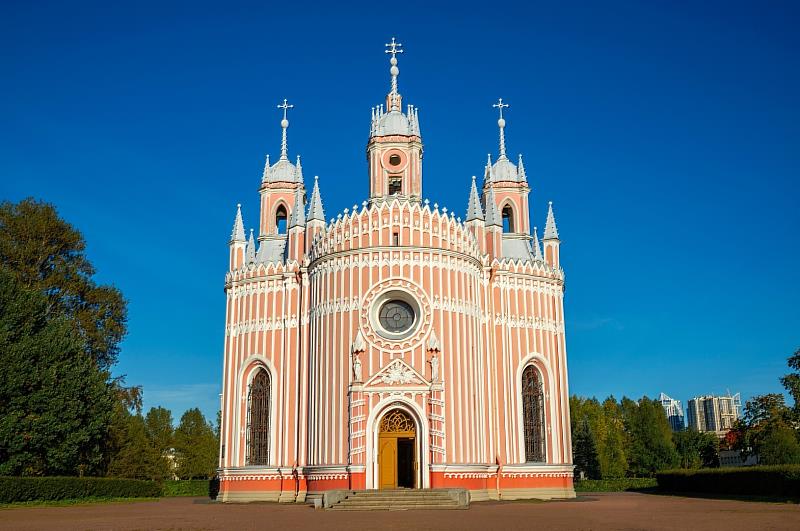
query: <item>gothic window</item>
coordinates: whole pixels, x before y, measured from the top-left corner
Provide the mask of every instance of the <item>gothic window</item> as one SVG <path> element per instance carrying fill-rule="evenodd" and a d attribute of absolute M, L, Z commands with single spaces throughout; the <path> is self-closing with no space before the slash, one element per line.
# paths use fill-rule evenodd
<path fill-rule="evenodd" d="M 389 179 L 389 192 L 388 190 L 389 195 L 402 194 L 402 176 L 390 176 Z"/>
<path fill-rule="evenodd" d="M 248 394 L 247 465 L 269 465 L 270 415 L 271 383 L 269 375 L 266 370 L 260 369 L 252 381 Z"/>
<path fill-rule="evenodd" d="M 513 211 L 511 205 L 507 205 L 502 209 L 503 232 L 511 233 L 515 232 L 514 220 Z"/>
<path fill-rule="evenodd" d="M 541 462 L 545 460 L 545 434 L 544 417 L 543 388 L 540 373 L 533 365 L 528 365 L 524 370 L 522 376 L 522 398 L 525 457 L 526 462 Z"/>
<path fill-rule="evenodd" d="M 282 234 L 286 232 L 287 217 L 287 213 L 286 209 L 282 204 L 276 209 L 275 224 L 277 234 Z"/>

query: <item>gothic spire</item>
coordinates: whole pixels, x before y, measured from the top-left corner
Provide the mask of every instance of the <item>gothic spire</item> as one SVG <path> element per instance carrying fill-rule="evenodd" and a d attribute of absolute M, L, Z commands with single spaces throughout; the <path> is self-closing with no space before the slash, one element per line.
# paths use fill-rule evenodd
<path fill-rule="evenodd" d="M 317 220 L 324 222 L 325 218 L 318 182 L 318 176 L 314 176 L 314 184 L 310 201 L 310 205 L 307 218 L 308 221 Z"/>
<path fill-rule="evenodd" d="M 269 180 L 270 172 L 270 159 L 269 154 L 266 154 L 264 170 L 263 171 L 262 178 L 262 182 L 265 182 Z"/>
<path fill-rule="evenodd" d="M 517 168 L 518 172 L 518 180 L 521 181 L 526 181 L 526 175 L 523 160 L 522 154 L 519 154 L 518 160 L 518 164 Z"/>
<path fill-rule="evenodd" d="M 538 228 L 534 226 L 533 233 L 534 259 L 538 261 L 543 261 L 543 257 L 540 243 L 538 237 Z"/>
<path fill-rule="evenodd" d="M 303 195 L 301 192 L 301 188 L 297 187 L 295 194 L 295 198 L 294 207 L 292 211 L 290 221 L 288 226 L 290 229 L 297 226 L 304 227 L 306 222 L 305 213 L 305 208 L 303 199 Z"/>
<path fill-rule="evenodd" d="M 384 52 L 391 55 L 390 61 L 391 89 L 388 100 L 389 100 L 388 105 L 390 111 L 401 111 L 397 80 L 399 73 L 398 63 L 396 55 L 403 53 L 402 44 L 398 42 L 396 42 L 395 37 L 392 37 L 391 43 L 385 43 L 387 50 Z"/>
<path fill-rule="evenodd" d="M 505 144 L 504 129 L 506 124 L 503 115 L 503 109 L 509 107 L 509 104 L 504 104 L 502 98 L 498 98 L 498 103 L 493 104 L 493 108 L 494 107 L 499 109 L 499 117 L 498 121 L 499 131 L 499 159 L 506 159 L 506 149 Z"/>
<path fill-rule="evenodd" d="M 253 230 L 251 227 L 249 239 L 247 245 L 245 256 L 245 263 L 248 264 L 255 262 L 256 251 L 255 248 L 255 243 L 253 234 Z"/>
<path fill-rule="evenodd" d="M 543 239 L 545 240 L 554 239 L 558 239 L 558 233 L 554 217 L 552 206 L 552 200 L 547 204 L 549 205 L 548 210 L 545 229 Z"/>
<path fill-rule="evenodd" d="M 241 206 L 240 202 L 237 206 L 237 211 L 233 228 L 231 236 L 231 243 L 236 242 L 245 242 L 245 231 L 244 229 L 241 211 Z"/>
<path fill-rule="evenodd" d="M 484 215 L 480 203 L 476 185 L 476 177 L 472 175 L 472 181 L 466 217 L 467 222 L 474 220 L 484 220 Z"/>
<path fill-rule="evenodd" d="M 485 209 L 486 215 L 485 222 L 486 226 L 498 226 L 502 227 L 502 218 L 496 204 L 494 191 L 492 187 L 490 187 L 487 193 L 485 201 L 486 201 Z"/>
<path fill-rule="evenodd" d="M 281 160 L 288 160 L 287 130 L 289 125 L 287 114 L 288 109 L 292 108 L 295 106 L 287 103 L 287 99 L 284 99 L 283 103 L 276 107 L 283 110 L 283 118 L 281 121 L 282 132 L 281 155 Z"/>

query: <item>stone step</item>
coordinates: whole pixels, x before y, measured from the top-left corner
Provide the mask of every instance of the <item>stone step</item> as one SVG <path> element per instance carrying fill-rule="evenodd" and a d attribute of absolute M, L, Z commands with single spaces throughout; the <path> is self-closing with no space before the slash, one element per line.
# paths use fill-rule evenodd
<path fill-rule="evenodd" d="M 416 505 L 399 505 L 387 506 L 383 505 L 379 506 L 373 506 L 357 505 L 355 506 L 338 504 L 327 510 L 336 511 L 396 511 L 419 510 L 448 510 L 467 509 L 468 507 L 455 504 L 451 505 L 434 504 Z"/>
<path fill-rule="evenodd" d="M 384 500 L 374 499 L 365 499 L 351 498 L 340 501 L 339 504 L 350 505 L 404 505 L 427 504 L 442 504 L 447 505 L 458 504 L 456 501 L 449 498 L 445 499 L 388 499 Z"/>

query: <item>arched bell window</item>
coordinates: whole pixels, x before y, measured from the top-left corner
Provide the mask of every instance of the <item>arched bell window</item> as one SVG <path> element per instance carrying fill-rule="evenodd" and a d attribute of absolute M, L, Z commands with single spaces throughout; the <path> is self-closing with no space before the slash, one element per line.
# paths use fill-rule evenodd
<path fill-rule="evenodd" d="M 513 210 L 510 204 L 508 204 L 503 208 L 502 212 L 503 232 L 510 233 L 516 232 L 515 227 Z"/>
<path fill-rule="evenodd" d="M 544 395 L 541 375 L 533 365 L 528 365 L 524 370 L 522 376 L 522 399 L 525 458 L 526 462 L 541 462 L 545 460 L 545 436 L 544 413 Z"/>
<path fill-rule="evenodd" d="M 275 221 L 275 226 L 277 234 L 282 234 L 286 233 L 287 227 L 287 211 L 284 205 L 280 205 L 276 210 Z"/>
<path fill-rule="evenodd" d="M 248 394 L 247 456 L 247 465 L 260 465 L 264 466 L 269 464 L 270 420 L 271 381 L 268 372 L 263 369 L 259 369 L 250 386 Z"/>

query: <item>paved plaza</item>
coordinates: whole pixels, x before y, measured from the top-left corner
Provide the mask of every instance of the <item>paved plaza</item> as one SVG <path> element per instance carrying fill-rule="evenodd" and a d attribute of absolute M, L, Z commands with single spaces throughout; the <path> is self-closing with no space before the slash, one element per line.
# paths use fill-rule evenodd
<path fill-rule="evenodd" d="M 546 502 L 490 502 L 474 503 L 466 510 L 354 512 L 333 512 L 314 509 L 304 505 L 256 504 L 217 504 L 201 498 L 168 498 L 155 501 L 58 507 L 0 509 L 0 529 L 27 530 L 55 529 L 64 530 L 90 530 L 191 529 L 195 530 L 306 529 L 329 531 L 362 529 L 399 530 L 498 530 L 509 531 L 520 529 L 589 530 L 623 529 L 670 530 L 759 530 L 800 529 L 800 505 L 677 497 L 635 493 L 584 494 L 575 500 Z"/>

